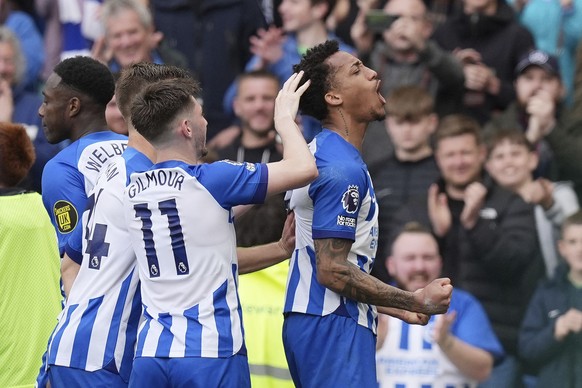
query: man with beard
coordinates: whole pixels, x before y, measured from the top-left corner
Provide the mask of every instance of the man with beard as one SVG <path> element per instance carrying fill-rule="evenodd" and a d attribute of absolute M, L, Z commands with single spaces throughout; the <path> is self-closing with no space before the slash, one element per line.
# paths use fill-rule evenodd
<path fill-rule="evenodd" d="M 475 386 L 478 381 L 483 381 L 490 375 L 495 359 L 503 356 L 503 350 L 480 303 L 470 294 L 455 287 L 452 294 L 450 310 L 446 315 L 433 316 L 426 327 L 415 326 L 386 315 L 379 315 L 378 342 L 376 360 L 380 387 L 409 386 Z M 425 286 L 440 275 L 442 267 L 442 259 L 439 254 L 437 241 L 428 229 L 417 223 L 413 222 L 406 224 L 393 243 L 392 253 L 384 264 L 399 288 L 413 292 Z"/>

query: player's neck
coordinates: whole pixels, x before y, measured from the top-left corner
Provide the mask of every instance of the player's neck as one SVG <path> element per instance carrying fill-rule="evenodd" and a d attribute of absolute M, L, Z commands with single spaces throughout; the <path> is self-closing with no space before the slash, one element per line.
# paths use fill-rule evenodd
<path fill-rule="evenodd" d="M 199 159 L 194 151 L 183 147 L 169 147 L 165 148 L 158 148 L 156 151 L 156 158 L 155 162 L 159 163 L 167 161 L 180 161 L 190 165 L 195 165 L 200 163 Z"/>
<path fill-rule="evenodd" d="M 322 121 L 323 127 L 330 129 L 338 134 L 357 149 L 361 154 L 363 139 L 368 123 L 364 123 L 356 122 L 340 108 L 336 109 L 331 109 L 328 118 Z"/>
<path fill-rule="evenodd" d="M 97 116 L 89 116 L 80 118 L 75 122 L 71 138 L 72 141 L 75 141 L 84 136 L 92 133 L 104 131 L 109 130 L 104 115 L 103 117 Z"/>
<path fill-rule="evenodd" d="M 152 161 L 156 161 L 156 152 L 152 145 L 141 135 L 134 129 L 129 128 L 128 133 L 128 146 L 133 148 L 142 153 Z"/>

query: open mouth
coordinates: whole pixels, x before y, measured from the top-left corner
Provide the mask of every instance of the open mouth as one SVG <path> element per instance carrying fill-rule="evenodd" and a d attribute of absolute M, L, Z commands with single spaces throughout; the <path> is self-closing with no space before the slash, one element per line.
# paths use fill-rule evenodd
<path fill-rule="evenodd" d="M 377 94 L 379 98 L 382 103 L 382 104 L 386 104 L 386 100 L 382 94 L 381 95 L 380 86 L 381 82 L 382 81 L 378 80 L 376 91 Z"/>

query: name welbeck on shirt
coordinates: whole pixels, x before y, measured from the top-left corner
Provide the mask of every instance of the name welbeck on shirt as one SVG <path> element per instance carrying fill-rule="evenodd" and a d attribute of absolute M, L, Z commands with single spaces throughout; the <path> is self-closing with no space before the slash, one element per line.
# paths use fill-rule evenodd
<path fill-rule="evenodd" d="M 143 173 L 138 177 L 135 180 L 128 188 L 129 197 L 131 198 L 152 186 L 168 186 L 175 189 L 180 190 L 182 189 L 182 184 L 185 178 L 183 174 L 176 170 L 168 170 L 160 169 Z"/>
<path fill-rule="evenodd" d="M 111 158 L 118 155 L 121 155 L 127 147 L 127 143 L 116 143 L 112 142 L 112 143 L 101 145 L 97 148 L 91 152 L 91 156 L 87 162 L 86 167 L 89 170 L 99 172 L 102 166 Z"/>

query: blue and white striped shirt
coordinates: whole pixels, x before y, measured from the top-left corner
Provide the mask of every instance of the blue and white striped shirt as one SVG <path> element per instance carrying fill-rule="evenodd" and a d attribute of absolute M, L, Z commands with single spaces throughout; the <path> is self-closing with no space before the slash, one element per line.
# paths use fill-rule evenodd
<path fill-rule="evenodd" d="M 351 317 L 359 324 L 375 332 L 376 326 L 376 307 L 343 297 L 318 283 L 316 276 L 316 263 L 314 239 L 338 238 L 352 240 L 353 244 L 348 255 L 348 261 L 359 267 L 362 271 L 369 273 L 372 268 L 377 247 L 378 229 L 378 212 L 372 183 L 366 166 L 357 149 L 334 132 L 325 129 L 308 145 L 315 157 L 319 175 L 317 179 L 309 185 L 291 192 L 290 207 L 295 212 L 296 224 L 296 248 L 291 261 L 288 279 L 284 312 L 295 312 L 323 316 L 333 313 Z"/>
<path fill-rule="evenodd" d="M 262 203 L 265 199 L 268 178 L 266 166 L 260 164 L 221 162 L 191 166 L 177 161 L 168 161 L 154 165 L 148 172 L 132 175 L 127 187 L 124 203 L 125 215 L 130 231 L 132 244 L 136 253 L 144 308 L 145 320 L 140 329 L 135 357 L 205 357 L 210 358 L 229 357 L 244 349 L 243 338 L 242 315 L 237 292 L 238 266 L 232 207 L 239 204 Z"/>

